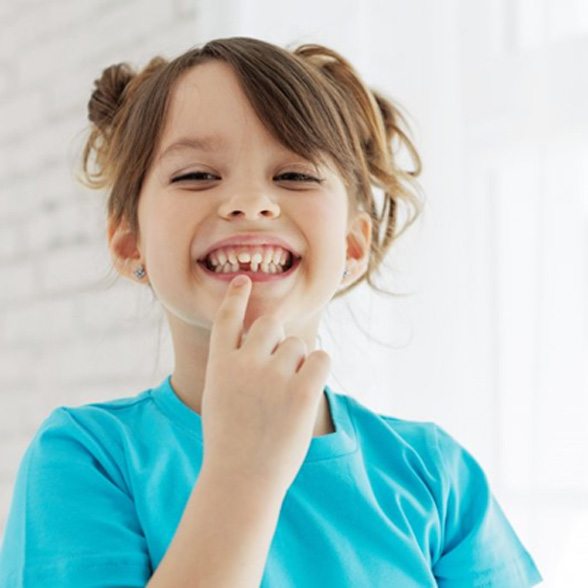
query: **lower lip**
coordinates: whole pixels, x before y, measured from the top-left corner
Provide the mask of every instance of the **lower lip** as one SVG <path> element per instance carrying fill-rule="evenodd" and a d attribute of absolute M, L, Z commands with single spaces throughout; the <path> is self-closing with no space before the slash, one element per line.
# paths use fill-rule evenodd
<path fill-rule="evenodd" d="M 234 272 L 225 273 L 212 271 L 206 266 L 205 262 L 198 261 L 197 264 L 203 269 L 205 273 L 211 277 L 221 281 L 230 282 L 236 275 L 246 275 L 250 277 L 253 282 L 263 282 L 278 281 L 286 278 L 296 271 L 302 259 L 300 258 L 294 260 L 293 264 L 287 271 L 275 274 L 260 272 L 253 272 L 245 270 Z"/>

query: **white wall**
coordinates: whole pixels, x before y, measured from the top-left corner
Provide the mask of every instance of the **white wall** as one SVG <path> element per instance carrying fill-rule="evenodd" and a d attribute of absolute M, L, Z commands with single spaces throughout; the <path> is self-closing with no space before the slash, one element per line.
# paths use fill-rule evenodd
<path fill-rule="evenodd" d="M 57 406 L 127 395 L 148 387 L 170 370 L 169 346 L 162 345 L 161 363 L 157 365 L 158 313 L 150 311 L 147 297 L 135 286 L 123 280 L 114 288 L 109 289 L 109 256 L 106 248 L 103 195 L 82 188 L 74 179 L 88 125 L 86 105 L 93 90 L 93 82 L 105 67 L 123 60 L 141 68 L 155 54 L 173 57 L 197 42 L 194 32 L 198 9 L 193 2 L 70 0 L 0 2 L 0 529 L 4 525 L 17 466 L 39 423 Z"/>

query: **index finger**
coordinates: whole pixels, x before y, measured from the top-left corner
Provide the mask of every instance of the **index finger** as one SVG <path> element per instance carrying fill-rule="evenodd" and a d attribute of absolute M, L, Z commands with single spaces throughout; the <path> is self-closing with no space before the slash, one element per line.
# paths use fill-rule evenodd
<path fill-rule="evenodd" d="M 216 313 L 211 332 L 210 343 L 210 351 L 215 350 L 214 353 L 223 353 L 237 349 L 243 328 L 244 319 L 252 284 L 252 280 L 247 276 L 242 274 L 237 276 L 230 282 L 224 297 Z"/>

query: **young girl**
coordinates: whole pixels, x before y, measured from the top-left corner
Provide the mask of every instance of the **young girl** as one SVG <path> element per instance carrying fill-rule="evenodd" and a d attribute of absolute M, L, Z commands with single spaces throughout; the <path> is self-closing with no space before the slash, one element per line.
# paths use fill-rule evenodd
<path fill-rule="evenodd" d="M 108 240 L 117 273 L 151 288 L 168 318 L 175 354 L 175 370 L 158 385 L 131 397 L 74 407 L 59 407 L 44 421 L 25 454 L 19 470 L 0 559 L 1 587 L 200 587 L 229 588 L 396 587 L 401 588 L 494 586 L 508 588 L 533 586 L 543 579 L 491 493 L 486 475 L 472 456 L 438 425 L 380 415 L 326 385 L 331 358 L 315 346 L 321 316 L 329 301 L 372 277 L 397 236 L 397 206 L 401 200 L 419 207 L 414 181 L 421 163 L 403 127 L 404 121 L 390 100 L 367 88 L 347 60 L 322 45 L 305 45 L 291 51 L 248 37 L 210 41 L 170 61 L 155 57 L 139 74 L 123 63 L 105 69 L 89 102 L 89 119 L 94 125 L 82 158 L 86 181 L 95 188 L 108 187 Z M 399 167 L 392 143 L 408 148 L 416 167 L 411 173 Z M 383 189 L 383 206 L 378 210 L 372 188 Z M 90 155 L 95 156 L 96 173 L 88 172 Z"/>

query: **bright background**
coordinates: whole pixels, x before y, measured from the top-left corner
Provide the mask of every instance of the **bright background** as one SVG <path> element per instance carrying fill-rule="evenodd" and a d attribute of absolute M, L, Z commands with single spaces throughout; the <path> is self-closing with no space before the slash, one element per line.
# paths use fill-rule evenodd
<path fill-rule="evenodd" d="M 104 195 L 84 189 L 74 179 L 87 130 L 86 107 L 94 81 L 105 67 L 122 60 L 142 68 L 155 53 L 171 58 L 216 36 L 253 35 L 286 47 L 315 41 L 337 49 L 355 65 L 369 84 L 393 97 L 408 110 L 424 165 L 425 213 L 392 250 L 383 287 L 411 295 L 394 299 L 375 294 L 365 286 L 329 307 L 320 342 L 334 360 L 330 386 L 383 414 L 440 424 L 474 454 L 486 471 L 499 502 L 551 588 L 582 587 L 588 545 L 588 163 L 588 4 L 580 0 L 347 0 L 279 2 L 268 0 L 106 0 L 0 1 L 0 532 L 4 525 L 18 464 L 36 429 L 54 407 L 134 395 L 157 384 L 173 370 L 173 354 L 165 320 L 157 305 L 151 305 L 146 288 L 123 279 L 111 288 L 104 219 Z"/>

